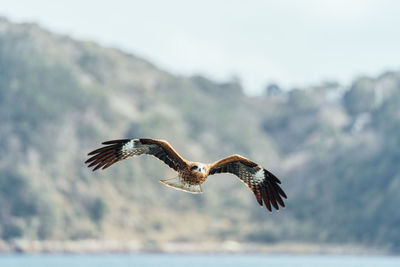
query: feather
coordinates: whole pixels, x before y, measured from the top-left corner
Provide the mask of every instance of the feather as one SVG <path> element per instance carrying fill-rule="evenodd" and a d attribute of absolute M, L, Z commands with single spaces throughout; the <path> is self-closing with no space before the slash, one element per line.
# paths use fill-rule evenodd
<path fill-rule="evenodd" d="M 108 151 L 112 150 L 111 151 L 116 147 L 113 145 L 109 146 L 108 146 L 100 148 L 90 152 L 89 154 L 88 152 L 88 155 L 92 155 L 100 153 L 102 153 L 108 150 Z"/>
<path fill-rule="evenodd" d="M 124 144 L 130 141 L 132 139 L 120 139 L 118 140 L 112 140 L 101 143 L 104 145 L 113 144 Z"/>
<path fill-rule="evenodd" d="M 231 173 L 241 179 L 254 194 L 258 203 L 261 207 L 265 205 L 266 209 L 271 212 L 273 207 L 279 211 L 279 206 L 286 207 L 282 197 L 286 199 L 288 198 L 280 186 L 281 182 L 276 176 L 256 163 L 239 155 L 234 155 L 227 157 L 208 165 L 202 165 L 206 168 L 205 172 L 198 174 L 197 169 L 198 163 L 190 162 L 182 158 L 173 148 L 169 143 L 163 140 L 142 138 L 140 139 L 123 139 L 106 141 L 101 144 L 105 145 L 88 153 L 89 158 L 85 162 L 89 168 L 93 167 L 93 171 L 100 169 L 105 169 L 117 162 L 121 161 L 130 157 L 145 154 L 154 156 L 179 173 L 179 179 L 182 179 L 182 186 L 186 188 L 197 187 L 206 180 L 207 176 L 220 173 Z"/>
<path fill-rule="evenodd" d="M 220 173 L 230 173 L 235 175 L 241 179 L 253 192 L 258 202 L 262 207 L 262 200 L 269 211 L 272 211 L 272 206 L 277 210 L 279 210 L 279 206 L 286 207 L 281 197 L 287 198 L 285 192 L 278 186 L 281 182 L 276 176 L 256 163 L 238 155 L 234 155 L 220 160 L 214 163 L 210 164 L 209 175 Z"/>
<path fill-rule="evenodd" d="M 262 208 L 263 205 L 261 193 L 259 190 L 258 190 L 254 191 L 254 192 L 256 196 L 257 201 Z"/>
<path fill-rule="evenodd" d="M 269 198 L 270 196 L 270 201 L 273 207 L 277 210 L 279 210 L 279 208 L 278 204 L 275 199 L 273 193 L 273 192 L 270 187 L 271 186 L 266 186 L 266 190 L 268 191 Z"/>
<path fill-rule="evenodd" d="M 272 212 L 271 203 L 270 205 L 270 200 L 267 190 L 265 188 L 261 188 L 260 190 L 262 194 L 263 199 L 266 207 L 270 212 Z"/>
<path fill-rule="evenodd" d="M 84 162 L 90 167 L 94 167 L 93 171 L 94 171 L 100 168 L 105 169 L 109 167 L 116 162 L 120 161 L 132 156 L 145 154 L 152 155 L 158 158 L 171 168 L 178 171 L 186 167 L 188 162 L 182 158 L 166 141 L 153 139 L 121 139 L 119 140 L 112 140 L 103 142 L 104 147 L 99 148 L 88 153 L 88 156 L 93 156 Z"/>

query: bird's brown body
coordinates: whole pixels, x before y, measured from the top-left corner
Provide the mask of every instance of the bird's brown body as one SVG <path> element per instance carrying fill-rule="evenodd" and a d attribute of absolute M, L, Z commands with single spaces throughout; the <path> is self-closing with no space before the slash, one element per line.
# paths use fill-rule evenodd
<path fill-rule="evenodd" d="M 179 172 L 179 175 L 183 181 L 191 185 L 199 185 L 203 183 L 208 177 L 208 173 L 200 173 L 190 169 L 192 168 L 188 166 L 188 167 Z M 192 163 L 192 167 L 194 166 L 198 166 L 195 164 L 201 164 L 199 163 Z"/>
<path fill-rule="evenodd" d="M 108 141 L 103 143 L 105 146 L 88 153 L 92 156 L 85 163 L 89 163 L 89 167 L 94 167 L 93 171 L 100 168 L 105 169 L 117 162 L 132 156 L 145 154 L 155 156 L 177 172 L 178 176 L 173 178 L 160 181 L 170 187 L 192 193 L 202 193 L 201 184 L 211 175 L 219 173 L 230 173 L 235 175 L 253 191 L 260 206 L 264 203 L 267 209 L 271 211 L 271 205 L 278 210 L 280 206 L 285 207 L 282 197 L 287 199 L 286 195 L 279 185 L 281 182 L 276 176 L 256 163 L 239 155 L 233 155 L 210 164 L 206 164 L 188 161 L 180 156 L 166 141 L 162 140 L 142 138 L 143 139 L 125 139 Z"/>
<path fill-rule="evenodd" d="M 178 176 L 174 178 L 160 181 L 168 186 L 185 191 L 192 193 L 201 193 L 202 190 L 200 185 L 205 182 L 209 175 L 210 165 L 208 165 L 196 162 L 190 162 L 185 160 L 186 166 L 178 170 Z"/>

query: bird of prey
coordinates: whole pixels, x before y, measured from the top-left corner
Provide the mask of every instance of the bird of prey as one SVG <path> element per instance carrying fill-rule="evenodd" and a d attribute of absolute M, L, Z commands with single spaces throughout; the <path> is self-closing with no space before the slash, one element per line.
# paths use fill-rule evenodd
<path fill-rule="evenodd" d="M 201 184 L 211 175 L 222 173 L 230 173 L 237 176 L 243 182 L 244 182 L 255 195 L 258 202 L 261 207 L 264 205 L 271 213 L 272 210 L 271 205 L 278 211 L 280 206 L 285 207 L 282 197 L 287 199 L 286 195 L 279 185 L 281 182 L 276 176 L 256 163 L 239 155 L 233 155 L 210 164 L 199 163 L 186 160 L 179 155 L 169 143 L 163 140 L 142 138 L 140 139 L 124 139 L 108 141 L 102 143 L 104 146 L 89 153 L 90 158 L 85 162 L 89 168 L 94 167 L 93 171 L 100 169 L 105 169 L 117 162 L 133 156 L 145 154 L 155 156 L 177 172 L 179 176 L 169 179 L 159 181 L 166 185 L 176 189 L 192 193 L 202 193 Z"/>

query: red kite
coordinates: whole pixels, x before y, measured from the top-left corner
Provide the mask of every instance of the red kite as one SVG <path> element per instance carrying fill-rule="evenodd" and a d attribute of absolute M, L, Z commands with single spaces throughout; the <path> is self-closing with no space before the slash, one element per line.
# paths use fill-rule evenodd
<path fill-rule="evenodd" d="M 163 140 L 149 139 L 125 139 L 108 141 L 102 143 L 104 146 L 89 153 L 90 158 L 85 163 L 89 164 L 88 167 L 94 167 L 93 171 L 100 168 L 105 169 L 117 162 L 133 156 L 145 154 L 155 156 L 177 172 L 178 176 L 174 178 L 160 181 L 166 185 L 176 189 L 192 193 L 202 193 L 201 184 L 211 175 L 219 173 L 230 173 L 235 175 L 243 182 L 244 182 L 255 195 L 260 207 L 264 204 L 269 211 L 272 211 L 271 205 L 278 211 L 280 206 L 285 207 L 282 197 L 287 199 L 286 195 L 279 185 L 281 182 L 276 176 L 256 163 L 239 155 L 233 155 L 210 164 L 206 164 L 188 161 L 181 157 L 173 148 L 169 143 Z"/>

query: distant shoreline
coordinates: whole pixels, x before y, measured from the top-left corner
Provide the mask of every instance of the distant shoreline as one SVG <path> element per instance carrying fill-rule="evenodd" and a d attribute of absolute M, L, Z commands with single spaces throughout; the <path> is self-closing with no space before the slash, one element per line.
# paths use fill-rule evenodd
<path fill-rule="evenodd" d="M 172 242 L 156 244 L 146 244 L 138 241 L 98 240 L 60 241 L 45 241 L 23 240 L 4 241 L 0 240 L 0 253 L 71 253 L 75 254 L 82 253 L 94 254 L 103 253 L 169 253 L 194 254 L 198 253 L 207 254 L 239 253 L 244 254 L 249 253 L 272 254 L 326 254 L 349 255 L 385 255 L 392 254 L 387 250 L 381 250 L 373 248 L 368 248 L 355 245 L 344 245 L 297 243 L 290 242 L 286 243 L 267 244 L 253 243 L 240 243 L 235 241 L 215 242 Z"/>

